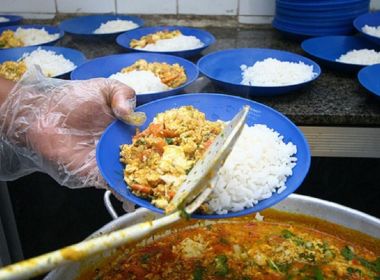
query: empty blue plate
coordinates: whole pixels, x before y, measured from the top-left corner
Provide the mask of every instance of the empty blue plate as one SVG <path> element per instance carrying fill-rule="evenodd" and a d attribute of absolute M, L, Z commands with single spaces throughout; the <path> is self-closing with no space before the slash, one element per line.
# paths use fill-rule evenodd
<path fill-rule="evenodd" d="M 209 78 L 218 85 L 224 88 L 229 92 L 243 96 L 268 96 L 284 94 L 301 88 L 312 82 L 313 80 L 317 79 L 321 72 L 320 67 L 313 61 L 300 55 L 284 51 L 270 49 L 248 48 L 244 48 L 242 49 L 235 49 L 223 50 L 208 54 L 200 59 L 197 64 L 201 73 Z M 316 74 L 313 79 L 302 83 L 284 86 L 250 86 L 241 84 L 242 78 L 242 73 L 240 66 L 244 64 L 251 67 L 255 62 L 263 60 L 267 58 L 274 58 L 281 61 L 294 62 L 302 62 L 313 67 L 313 72 Z"/>
<path fill-rule="evenodd" d="M 22 21 L 23 17 L 15 15 L 0 15 L 0 17 L 3 17 L 8 19 L 8 21 L 2 22 L 0 22 L 0 27 L 13 25 L 17 25 L 18 24 Z"/>
<path fill-rule="evenodd" d="M 215 42 L 215 39 L 213 35 L 205 30 L 194 28 L 179 26 L 160 26 L 158 27 L 150 27 L 142 28 L 128 32 L 122 34 L 117 37 L 116 42 L 122 47 L 130 51 L 139 52 L 156 53 L 160 53 L 174 55 L 184 57 L 188 57 L 200 54 L 202 51 Z M 139 39 L 143 36 L 165 30 L 171 31 L 176 30 L 180 30 L 183 35 L 190 36 L 194 36 L 200 40 L 204 44 L 202 47 L 194 49 L 178 51 L 151 51 L 136 49 L 130 47 L 130 42 L 134 39 Z"/>
<path fill-rule="evenodd" d="M 20 59 L 26 53 L 30 53 L 39 48 L 50 51 L 54 51 L 58 55 L 63 55 L 65 59 L 67 59 L 74 63 L 77 67 L 84 63 L 86 59 L 85 55 L 81 52 L 77 50 L 69 48 L 50 46 L 31 46 L 29 47 L 15 48 L 9 49 L 5 49 L 0 51 L 0 63 L 7 61 L 16 61 Z M 58 78 L 68 78 L 68 75 L 71 71 L 62 74 L 54 77 Z"/>
<path fill-rule="evenodd" d="M 325 36 L 323 37 L 319 37 L 308 39 L 302 42 L 301 46 L 304 51 L 316 59 L 320 61 L 325 65 L 329 67 L 337 70 L 341 70 L 349 72 L 357 71 L 368 65 L 351 64 L 339 62 L 335 61 L 342 55 L 354 49 L 358 50 L 363 49 L 373 49 L 379 52 L 380 47 L 359 37 L 355 36 Z"/>
<path fill-rule="evenodd" d="M 371 93 L 377 97 L 378 98 L 380 98 L 380 64 L 376 64 L 374 65 L 368 66 L 359 71 L 358 75 L 358 79 L 361 85 Z"/>
<path fill-rule="evenodd" d="M 112 32 L 114 33 L 95 34 L 93 33 L 101 24 L 111 20 L 118 20 L 116 19 L 132 21 L 138 25 L 136 28 L 143 26 L 144 23 L 142 19 L 136 16 L 118 15 L 108 14 L 103 15 L 95 15 L 81 16 L 68 19 L 61 22 L 60 26 L 63 30 L 69 34 L 80 37 L 89 38 L 113 38 L 126 31 Z"/>
<path fill-rule="evenodd" d="M 374 12 L 372 13 L 367 13 L 356 18 L 353 23 L 356 30 L 362 34 L 366 38 L 379 45 L 380 45 L 380 37 L 373 36 L 363 32 L 362 29 L 365 25 L 376 27 L 380 26 L 380 12 Z"/>
<path fill-rule="evenodd" d="M 226 218 L 245 215 L 251 213 L 260 211 L 273 205 L 284 199 L 293 192 L 300 186 L 308 172 L 310 165 L 311 157 L 308 144 L 303 134 L 290 120 L 280 113 L 266 106 L 256 102 L 241 98 L 228 95 L 199 93 L 201 94 L 192 94 L 180 95 L 154 101 L 139 107 L 135 110 L 145 112 L 147 116 L 147 122 L 141 129 L 145 129 L 147 126 L 157 114 L 173 108 L 177 108 L 181 106 L 190 105 L 205 113 L 207 119 L 214 121 L 218 120 L 229 121 L 244 105 L 248 105 L 252 108 L 247 120 L 247 124 L 251 126 L 255 124 L 264 124 L 280 133 L 284 137 L 283 141 L 287 143 L 290 141 L 297 146 L 297 163 L 293 170 L 293 174 L 287 178 L 286 184 L 287 188 L 279 194 L 274 192 L 271 197 L 261 201 L 253 207 L 237 212 L 232 212 L 221 215 L 193 215 L 194 218 Z M 132 202 L 156 212 L 163 213 L 163 211 L 155 207 L 147 200 L 136 196 L 130 191 L 125 182 L 123 176 L 124 167 L 120 160 L 120 145 L 125 144 L 130 144 L 135 133 L 136 128 L 128 125 L 120 121 L 114 121 L 104 132 L 96 148 L 96 155 L 97 161 L 101 174 L 109 185 L 111 189 L 124 199 Z"/>
<path fill-rule="evenodd" d="M 45 25 L 32 24 L 30 25 L 16 25 L 1 27 L 0 29 L 0 33 L 1 35 L 4 31 L 9 30 L 16 31 L 18 27 L 25 29 L 32 28 L 39 29 L 43 29 L 50 34 L 59 34 L 59 37 L 56 39 L 40 44 L 32 45 L 35 46 L 40 45 L 38 46 L 47 45 L 53 45 L 57 42 L 64 36 L 64 32 L 59 28 L 55 26 Z"/>
<path fill-rule="evenodd" d="M 138 104 L 142 104 L 157 99 L 170 96 L 181 92 L 181 90 L 193 82 L 199 76 L 199 72 L 195 64 L 185 59 L 179 57 L 162 54 L 146 53 L 131 53 L 129 54 L 121 54 L 102 57 L 91 60 L 85 63 L 76 69 L 71 74 L 71 79 L 76 80 L 84 80 L 94 78 L 103 77 L 108 78 L 109 76 L 118 72 L 123 68 L 131 65 L 140 59 L 144 59 L 149 62 L 165 62 L 169 64 L 177 63 L 182 66 L 183 66 L 187 77 L 186 83 L 176 88 L 169 90 L 160 92 L 143 94 L 137 94 L 137 100 Z"/>

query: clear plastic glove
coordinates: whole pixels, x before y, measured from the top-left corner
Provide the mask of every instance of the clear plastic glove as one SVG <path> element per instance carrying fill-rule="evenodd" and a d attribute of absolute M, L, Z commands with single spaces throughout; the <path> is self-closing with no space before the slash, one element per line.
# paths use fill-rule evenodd
<path fill-rule="evenodd" d="M 0 180 L 6 181 L 13 180 L 36 171 L 46 172 L 60 184 L 72 188 L 78 188 L 90 186 L 105 188 L 106 185 L 99 172 L 95 157 L 95 147 L 103 131 L 116 117 L 128 123 L 135 125 L 141 125 L 145 120 L 145 115 L 141 113 L 134 113 L 136 102 L 134 90 L 115 80 L 101 78 L 84 81 L 70 81 L 48 78 L 44 77 L 37 68 L 33 68 L 23 76 L 22 80 L 18 82 L 0 108 Z"/>

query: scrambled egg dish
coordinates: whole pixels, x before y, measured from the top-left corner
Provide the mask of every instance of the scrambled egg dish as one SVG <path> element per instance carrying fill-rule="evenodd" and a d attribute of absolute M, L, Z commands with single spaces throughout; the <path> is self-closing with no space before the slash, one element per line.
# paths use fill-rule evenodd
<path fill-rule="evenodd" d="M 1 76 L 9 80 L 16 81 L 20 80 L 20 79 L 27 69 L 26 64 L 22 61 L 16 62 L 18 61 L 4 61 L 6 62 L 0 64 L 0 76 Z"/>
<path fill-rule="evenodd" d="M 159 77 L 162 82 L 166 85 L 171 88 L 175 88 L 185 83 L 187 79 L 184 68 L 177 63 L 172 65 L 165 63 L 161 63 L 157 62 L 149 63 L 145 59 L 141 59 L 137 61 L 132 65 L 121 70 L 122 73 L 126 73 L 137 70 L 138 71 L 151 71 L 155 76 Z"/>
<path fill-rule="evenodd" d="M 201 158 L 203 154 L 215 138 L 223 129 L 223 122 L 213 122 L 206 120 L 205 114 L 190 106 L 184 106 L 177 109 L 172 109 L 157 115 L 147 129 L 138 133 L 133 137 L 133 141 L 131 145 L 126 144 L 121 146 L 121 162 L 126 164 L 124 172 L 124 178 L 132 192 L 138 196 L 150 199 L 154 205 L 160 208 L 165 208 L 173 197 L 178 189 L 197 160 Z"/>
<path fill-rule="evenodd" d="M 147 45 L 156 43 L 156 41 L 164 39 L 171 39 L 178 36 L 182 34 L 181 31 L 177 30 L 170 31 L 166 30 L 162 31 L 161 31 L 143 36 L 138 40 L 135 39 L 131 40 L 130 45 L 131 48 L 143 48 Z"/>
<path fill-rule="evenodd" d="M 9 48 L 20 47 L 24 46 L 24 43 L 19 39 L 14 36 L 14 31 L 10 30 L 5 30 L 0 36 L 0 48 Z"/>

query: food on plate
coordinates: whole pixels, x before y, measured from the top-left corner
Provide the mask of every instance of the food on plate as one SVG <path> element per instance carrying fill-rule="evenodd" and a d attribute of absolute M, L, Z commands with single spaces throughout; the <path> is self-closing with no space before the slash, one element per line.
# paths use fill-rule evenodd
<path fill-rule="evenodd" d="M 130 45 L 131 48 L 150 51 L 174 51 L 189 50 L 199 48 L 205 46 L 199 39 L 194 36 L 189 36 L 183 35 L 180 30 L 175 30 L 171 31 L 165 30 L 143 36 L 139 40 L 135 39 L 131 40 Z"/>
<path fill-rule="evenodd" d="M 378 52 L 372 49 L 362 49 L 358 50 L 354 49 L 354 50 L 349 51 L 346 53 L 341 55 L 336 61 L 339 62 L 352 64 L 365 65 L 369 65 L 376 64 L 380 63 L 380 52 Z"/>
<path fill-rule="evenodd" d="M 59 38 L 59 34 L 49 34 L 44 28 L 40 29 L 34 28 L 24 28 L 18 27 L 15 32 L 11 30 L 4 30 L 0 36 L 0 48 L 10 48 L 26 46 L 35 45 L 46 43 L 55 40 Z"/>
<path fill-rule="evenodd" d="M 132 192 L 139 196 L 151 199 L 153 204 L 161 208 L 165 208 L 170 200 L 174 197 L 176 191 L 185 179 L 187 174 L 194 165 L 197 160 L 201 158 L 204 152 L 214 139 L 221 132 L 223 125 L 219 122 L 211 122 L 205 119 L 205 115 L 191 106 L 185 106 L 177 109 L 173 109 L 157 115 L 147 129 L 136 134 L 131 145 L 126 144 L 121 146 L 121 162 L 127 165 L 124 170 L 124 178 Z"/>
<path fill-rule="evenodd" d="M 380 26 L 374 26 L 364 25 L 366 26 L 362 27 L 362 31 L 367 34 L 370 35 L 380 38 Z"/>
<path fill-rule="evenodd" d="M 67 59 L 61 54 L 57 54 L 53 51 L 52 51 L 39 48 L 30 53 L 24 53 L 22 57 L 17 61 L 6 61 L 0 64 L 0 76 L 13 81 L 18 81 L 27 70 L 29 68 L 33 65 L 38 65 L 41 69 L 43 74 L 48 77 L 52 77 L 56 76 L 72 71 L 76 66 L 74 63 Z"/>
<path fill-rule="evenodd" d="M 113 33 L 125 31 L 137 28 L 138 26 L 137 24 L 132 21 L 126 20 L 117 19 L 115 20 L 110 20 L 106 22 L 101 24 L 93 33 L 96 34 L 100 34 Z"/>
<path fill-rule="evenodd" d="M 224 127 L 224 122 L 218 121 L 213 122 L 206 119 L 205 114 L 190 106 L 184 106 L 158 114 L 148 128 L 141 132 L 137 133 L 130 145 L 126 144 L 121 146 L 121 162 L 125 164 L 124 178 L 128 186 L 135 195 L 150 199 L 152 204 L 160 208 L 165 208 L 174 196 L 197 160 L 201 159 L 205 151 Z M 215 184 L 215 188 L 209 198 L 201 207 L 202 212 L 222 214 L 232 211 L 239 211 L 255 205 L 258 201 L 269 197 L 275 192 L 282 192 L 286 187 L 286 178 L 292 174 L 292 169 L 296 163 L 296 146 L 290 142 L 286 144 L 278 133 L 263 125 L 258 124 L 251 127 L 245 125 L 240 137 L 223 165 L 213 179 L 212 184 Z"/>
<path fill-rule="evenodd" d="M 26 71 L 27 69 L 26 64 L 22 61 L 6 61 L 0 64 L 0 76 L 4 78 L 9 80 L 16 81 L 20 80 L 22 76 Z"/>
<path fill-rule="evenodd" d="M 154 62 L 150 63 L 143 59 L 140 59 L 130 66 L 124 68 L 119 72 L 110 76 L 109 78 L 113 78 L 122 82 L 133 88 L 137 94 L 146 93 L 150 93 L 164 91 L 174 88 L 177 88 L 186 82 L 187 78 L 184 68 L 177 63 L 171 65 L 167 63 Z"/>
<path fill-rule="evenodd" d="M 369 280 L 378 279 L 380 275 L 380 240 L 365 235 L 331 223 L 314 218 L 271 210 L 263 211 L 264 221 L 257 221 L 252 215 L 231 220 L 222 220 L 218 222 L 203 221 L 187 222 L 165 233 L 161 233 L 149 239 L 132 246 L 122 248 L 110 258 L 92 266 L 81 274 L 78 279 L 100 279 L 104 280 L 113 279 L 193 279 L 197 280 L 220 279 L 262 280 L 267 279 L 315 279 L 319 280 L 336 279 L 358 279 Z"/>
<path fill-rule="evenodd" d="M 4 30 L 0 36 L 0 48 L 9 48 L 20 47 L 24 46 L 24 44 L 21 39 L 20 39 L 15 36 L 15 32 L 11 30 Z"/>
<path fill-rule="evenodd" d="M 286 189 L 286 183 L 287 177 L 292 175 L 292 170 L 296 164 L 297 159 L 295 155 L 297 152 L 297 147 L 291 142 L 285 143 L 282 136 L 277 132 L 263 124 L 257 124 L 252 126 L 245 125 L 241 134 L 224 164 L 219 170 L 214 180 L 215 188 L 211 194 L 206 204 L 208 211 L 214 212 L 218 214 L 224 214 L 228 212 L 235 212 L 252 207 L 261 200 L 271 197 L 273 193 L 280 193 Z"/>
<path fill-rule="evenodd" d="M 242 65 L 240 67 L 242 71 L 242 79 L 241 84 L 251 86 L 261 86 L 265 87 L 274 86 L 284 86 L 302 83 L 313 79 L 317 74 L 313 70 L 313 65 L 308 65 L 302 62 L 296 62 L 280 61 L 274 58 L 267 58 L 263 60 L 255 62 L 252 66 Z"/>
<path fill-rule="evenodd" d="M 9 18 L 4 17 L 0 16 L 0 23 L 5 22 L 9 22 L 10 21 Z"/>

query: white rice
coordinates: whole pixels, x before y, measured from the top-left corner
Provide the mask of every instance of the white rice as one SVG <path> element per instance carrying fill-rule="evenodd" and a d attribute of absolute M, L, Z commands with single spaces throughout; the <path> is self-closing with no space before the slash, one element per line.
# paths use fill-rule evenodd
<path fill-rule="evenodd" d="M 176 51 L 189 50 L 199 48 L 204 46 L 204 43 L 194 36 L 188 36 L 184 35 L 180 35 L 170 39 L 164 39 L 158 40 L 153 44 L 149 44 L 142 48 L 135 48 L 138 49 L 150 51 Z"/>
<path fill-rule="evenodd" d="M 23 28 L 19 27 L 14 34 L 16 38 L 20 39 L 24 44 L 25 46 L 36 45 L 46 43 L 55 40 L 59 38 L 59 33 L 53 34 L 49 34 L 44 28 L 40 29 L 34 28 Z"/>
<path fill-rule="evenodd" d="M 364 25 L 366 26 L 362 27 L 362 31 L 367 34 L 370 35 L 377 37 L 379 37 L 380 39 L 380 26 L 372 26 Z"/>
<path fill-rule="evenodd" d="M 241 84 L 251 86 L 261 86 L 265 87 L 272 86 L 283 86 L 297 84 L 305 82 L 310 80 L 314 78 L 317 74 L 313 72 L 313 65 L 307 65 L 302 62 L 295 63 L 295 62 L 280 61 L 276 59 L 272 58 L 268 58 L 262 61 L 258 61 L 250 67 L 246 65 L 241 65 L 242 75 L 242 79 Z"/>
<path fill-rule="evenodd" d="M 380 63 L 380 52 L 376 52 L 375 50 L 371 49 L 365 49 L 355 50 L 355 49 L 350 51 L 345 54 L 343 54 L 335 61 L 339 62 L 352 64 L 365 65 L 369 65 L 376 64 Z"/>
<path fill-rule="evenodd" d="M 61 54 L 57 54 L 53 51 L 38 48 L 32 52 L 23 54 L 22 58 L 28 69 L 33 65 L 37 65 L 40 66 L 42 71 L 45 76 L 52 77 L 60 75 L 64 73 L 69 72 L 76 68 L 76 66 L 74 63 L 67 59 Z"/>
<path fill-rule="evenodd" d="M 207 203 L 211 211 L 220 214 L 224 214 L 230 211 L 234 212 L 252 207 L 261 200 L 271 197 L 274 192 L 281 193 L 286 187 L 286 181 L 287 177 L 292 175 L 292 169 L 296 164 L 297 159 L 294 155 L 297 151 L 297 147 L 292 143 L 284 143 L 283 138 L 280 134 L 264 125 L 257 124 L 251 127 L 245 125 L 241 135 L 224 164 L 219 170 L 212 183 L 217 184 Z"/>
<path fill-rule="evenodd" d="M 137 28 L 138 26 L 137 24 L 132 21 L 116 19 L 117 20 L 111 20 L 101 24 L 101 25 L 92 33 L 97 34 L 113 33 L 125 31 Z"/>
<path fill-rule="evenodd" d="M 165 91 L 171 88 L 161 82 L 160 78 L 154 75 L 154 73 L 150 71 L 141 70 L 135 70 L 127 73 L 123 73 L 119 72 L 110 76 L 109 78 L 118 80 L 118 81 L 122 82 L 135 90 L 136 94 L 142 94 L 158 92 Z"/>
<path fill-rule="evenodd" d="M 9 18 L 3 17 L 0 16 L 0 23 L 3 22 L 9 22 L 10 21 Z"/>

